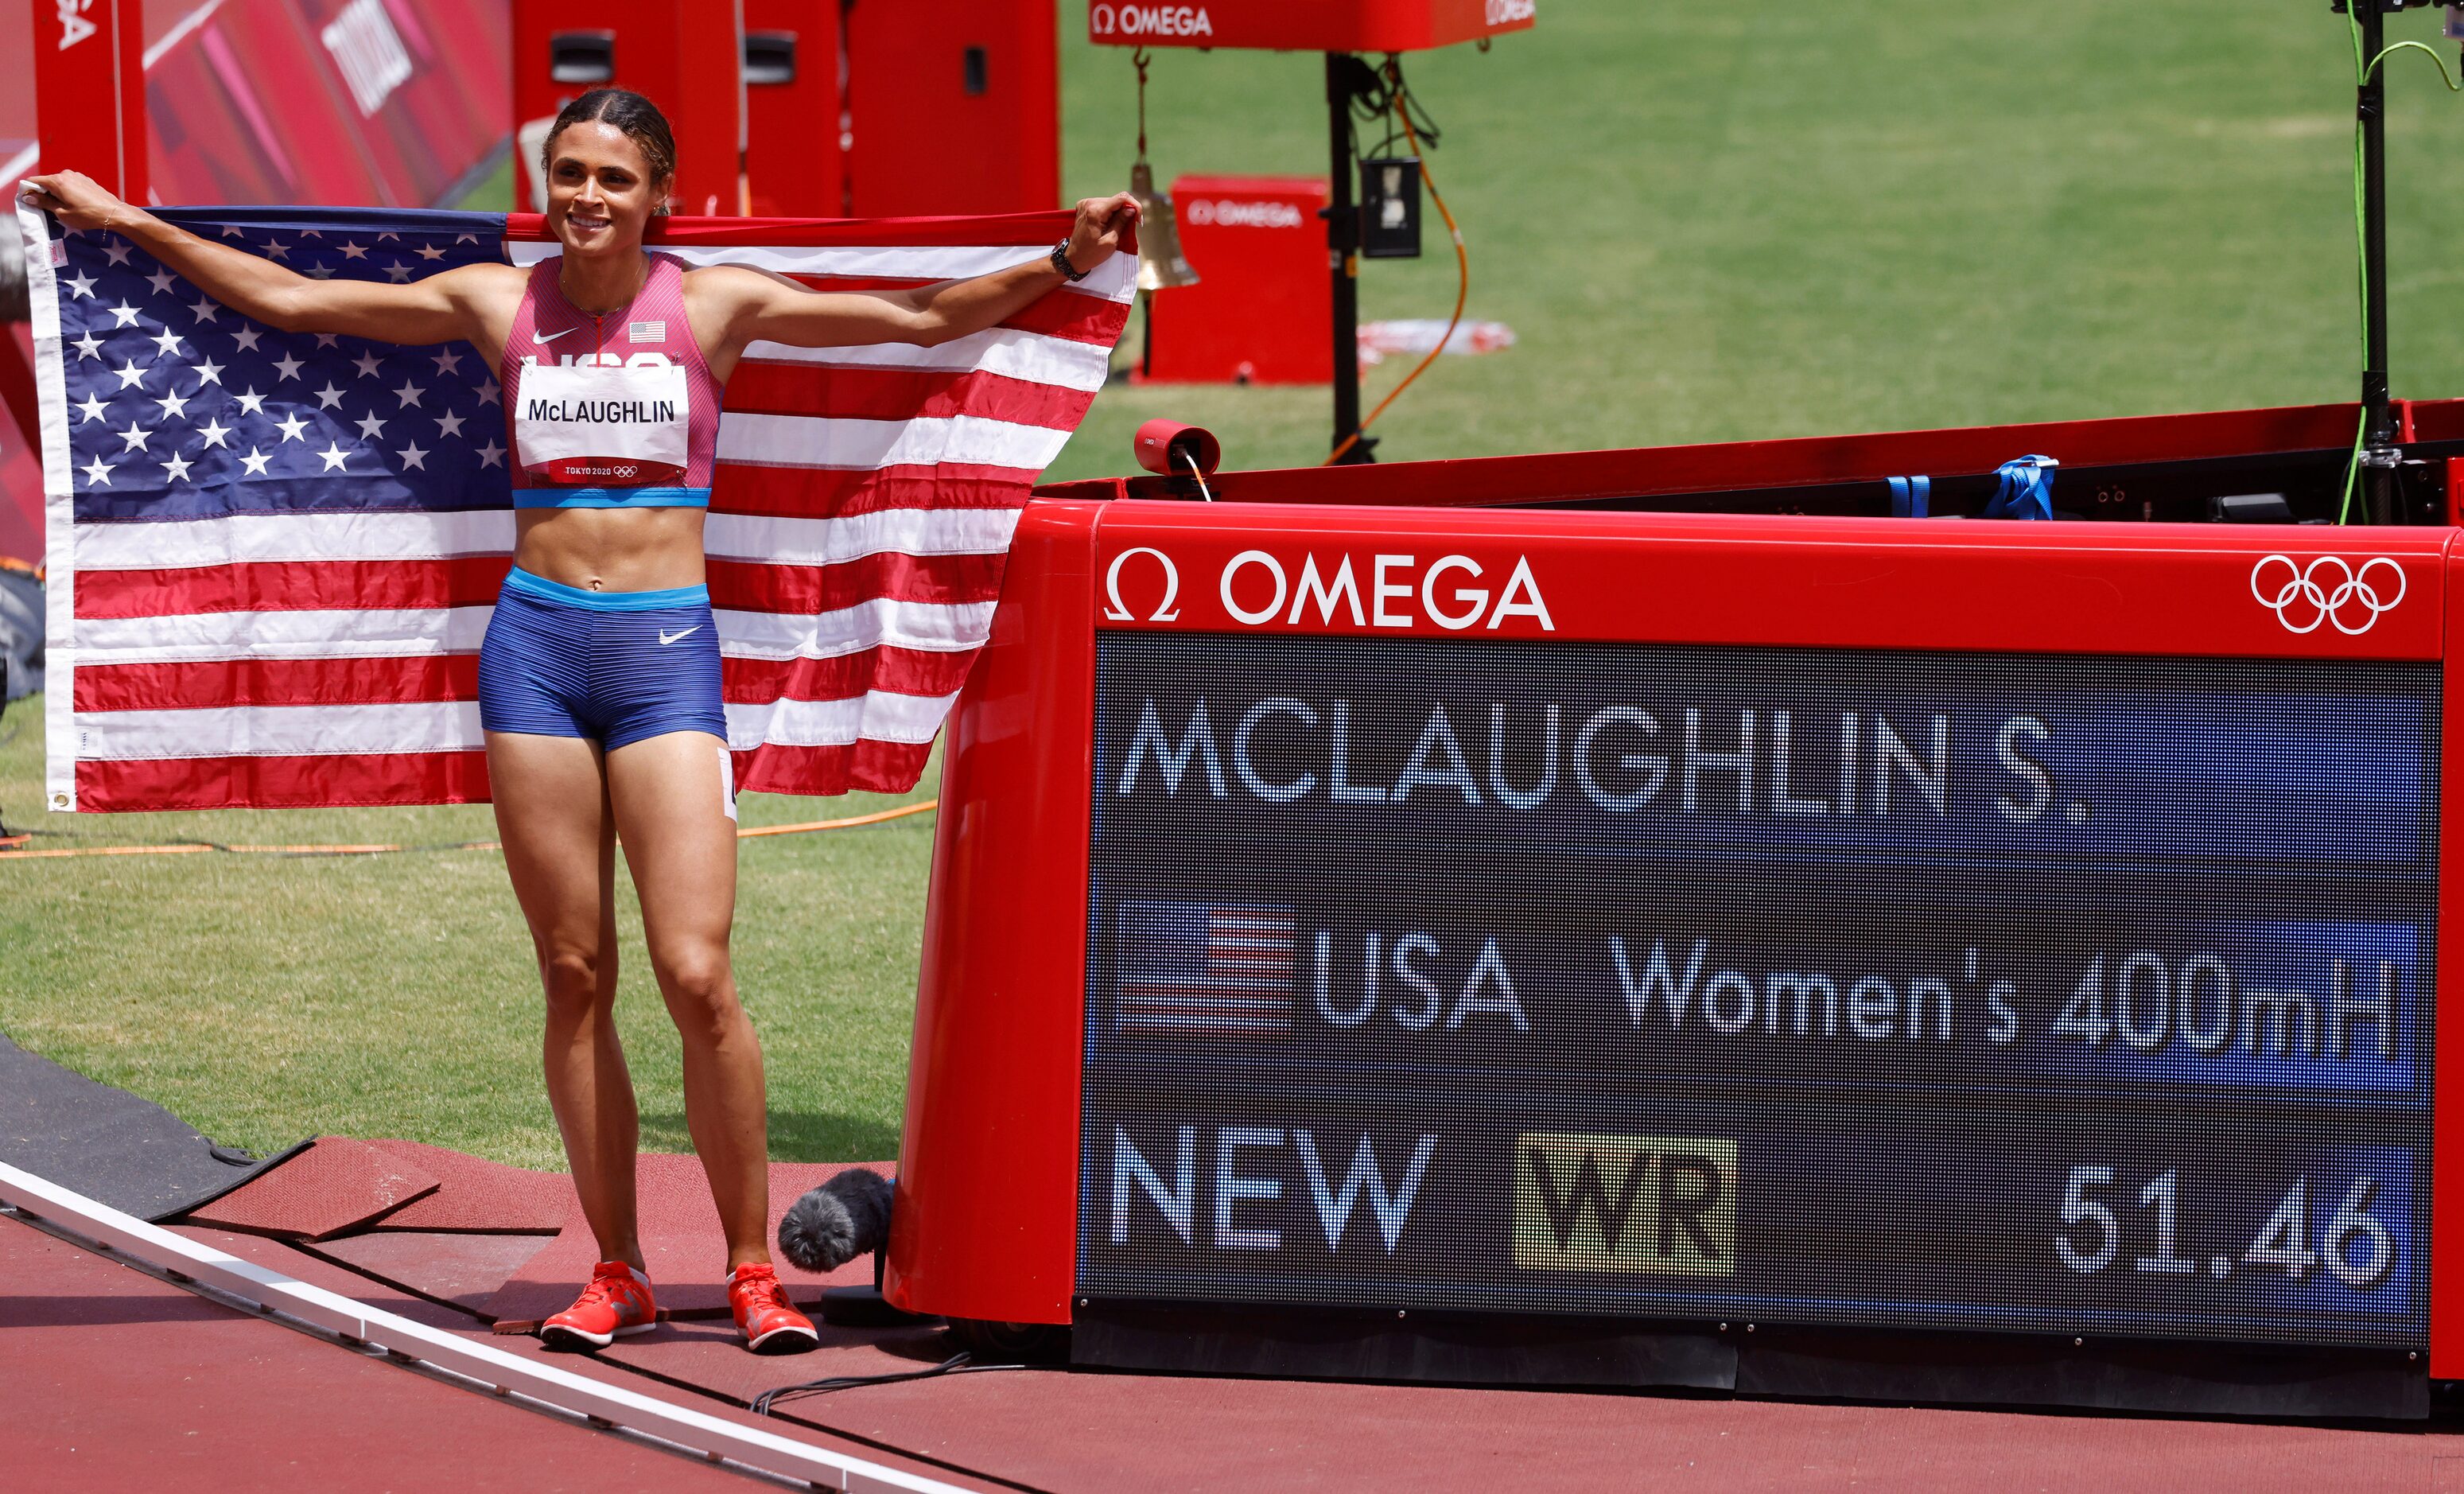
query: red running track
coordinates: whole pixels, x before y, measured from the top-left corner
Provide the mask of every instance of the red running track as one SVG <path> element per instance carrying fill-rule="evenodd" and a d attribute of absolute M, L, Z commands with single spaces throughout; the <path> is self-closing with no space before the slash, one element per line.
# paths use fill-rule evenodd
<path fill-rule="evenodd" d="M 222 1307 L 11 1219 L 0 1225 L 0 1484 L 24 1490 L 262 1489 L 586 1491 L 743 1489 L 740 1477 L 692 1460 L 495 1400 Z"/>
<path fill-rule="evenodd" d="M 1796 1490 L 2293 1494 L 2390 1490 L 2464 1494 L 2464 1436 L 2451 1429 L 2399 1430 L 1785 1402 L 1658 1395 L 1213 1379 L 1051 1371 L 979 1374 L 864 1388 L 785 1403 L 772 1428 L 952 1482 L 1054 1490 L 1344 1490 L 1649 1488 L 1655 1494 L 1750 1494 Z M 11 1221 L 0 1223 L 0 1487 L 152 1487 L 165 1483 L 251 1487 L 670 1488 L 725 1473 L 573 1426 L 233 1313 Z M 179 1232 L 419 1321 L 478 1336 L 512 1294 L 572 1289 L 589 1253 L 574 1236 L 368 1232 L 310 1246 L 190 1225 Z M 561 1365 L 738 1420 L 753 1395 L 801 1379 L 916 1370 L 950 1351 L 937 1331 L 824 1329 L 820 1351 L 783 1360 L 746 1355 L 725 1321 L 672 1321 L 591 1359 L 557 1356 Z M 715 1247 L 715 1222 L 683 1158 L 645 1167 L 646 1213 L 672 1226 L 678 1294 L 696 1277 L 690 1260 Z M 501 1349 L 540 1354 L 535 1338 L 494 1337 Z M 428 1155 L 429 1171 L 456 1175 L 450 1157 Z"/>

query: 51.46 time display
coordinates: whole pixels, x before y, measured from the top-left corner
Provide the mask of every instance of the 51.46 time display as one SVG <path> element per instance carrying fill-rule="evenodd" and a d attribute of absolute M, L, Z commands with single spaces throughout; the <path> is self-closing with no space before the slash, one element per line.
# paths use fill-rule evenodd
<path fill-rule="evenodd" d="M 2351 1177 L 2315 1237 L 2312 1232 L 2311 1180 L 2297 1178 L 2239 1252 L 2220 1251 L 2201 1259 L 2180 1253 L 2181 1210 L 2179 1171 L 2168 1167 L 2139 1187 L 2131 1241 L 2146 1250 L 2131 1256 L 2131 1269 L 2152 1275 L 2206 1275 L 2224 1281 L 2240 1265 L 2279 1272 L 2291 1283 L 2322 1269 L 2349 1287 L 2367 1291 L 2388 1281 L 2398 1263 L 2398 1245 L 2391 1230 L 2369 1211 L 2383 1185 L 2367 1174 Z M 2054 1252 L 2063 1265 L 2084 1276 L 2115 1267 L 2125 1248 L 2125 1223 L 2104 1191 L 2117 1185 L 2116 1168 L 2101 1163 L 2071 1166 L 2058 1206 L 2063 1230 L 2053 1237 Z"/>

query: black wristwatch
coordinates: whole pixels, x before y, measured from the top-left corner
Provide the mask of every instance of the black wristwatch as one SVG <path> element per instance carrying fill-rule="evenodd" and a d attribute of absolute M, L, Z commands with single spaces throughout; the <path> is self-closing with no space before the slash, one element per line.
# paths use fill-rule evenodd
<path fill-rule="evenodd" d="M 1090 272 L 1077 270 L 1068 256 L 1069 238 L 1065 237 L 1057 243 L 1051 253 L 1050 262 L 1055 270 L 1072 282 L 1083 281 Z"/>

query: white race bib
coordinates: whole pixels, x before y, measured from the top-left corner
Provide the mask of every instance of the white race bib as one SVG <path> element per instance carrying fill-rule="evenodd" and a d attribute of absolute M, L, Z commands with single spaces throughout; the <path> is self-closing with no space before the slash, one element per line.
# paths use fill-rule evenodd
<path fill-rule="evenodd" d="M 523 366 L 515 419 L 515 445 L 520 464 L 537 480 L 554 485 L 646 486 L 674 483 L 683 477 L 689 458 L 690 410 L 687 373 L 681 364 L 607 366 L 538 363 Z"/>

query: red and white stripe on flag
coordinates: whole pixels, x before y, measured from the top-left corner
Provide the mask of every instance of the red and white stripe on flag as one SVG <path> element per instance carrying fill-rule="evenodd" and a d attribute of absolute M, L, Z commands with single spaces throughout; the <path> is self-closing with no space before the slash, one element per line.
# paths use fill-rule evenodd
<path fill-rule="evenodd" d="M 149 300 L 145 275 L 112 304 L 114 270 L 158 271 L 141 252 L 85 274 L 83 237 L 44 254 L 39 222 L 26 214 L 45 427 L 50 622 L 49 800 L 53 807 L 102 810 L 472 802 L 487 798 L 474 660 L 513 543 L 509 499 L 467 495 L 502 478 L 504 428 L 493 379 L 443 350 L 325 344 L 333 374 L 267 372 L 226 418 L 237 434 L 201 437 L 240 369 L 277 341 L 180 282 Z M 728 385 L 705 543 L 738 786 L 799 795 L 910 789 L 991 622 L 1009 539 L 1035 476 L 1057 455 L 1101 386 L 1133 296 L 1134 253 L 1121 253 L 988 331 L 935 347 L 749 348 Z M 1041 258 L 1068 228 L 1067 214 L 857 221 L 667 219 L 651 242 L 693 265 L 747 263 L 822 289 L 924 285 Z M 339 274 L 411 277 L 450 264 L 424 243 L 468 240 L 473 215 L 404 213 L 384 234 L 268 224 L 261 210 L 225 237 Z M 306 472 L 265 502 L 201 500 L 199 478 L 244 486 L 288 450 L 334 463 L 336 476 Z M 537 215 L 512 216 L 484 252 L 527 266 L 557 252 Z M 455 460 L 473 474 L 446 499 L 420 484 Z M 142 336 L 153 349 L 127 361 L 139 382 L 119 391 L 121 344 Z M 209 210 L 180 215 L 186 227 L 214 237 Z M 237 336 L 214 378 L 198 372 Z"/>

